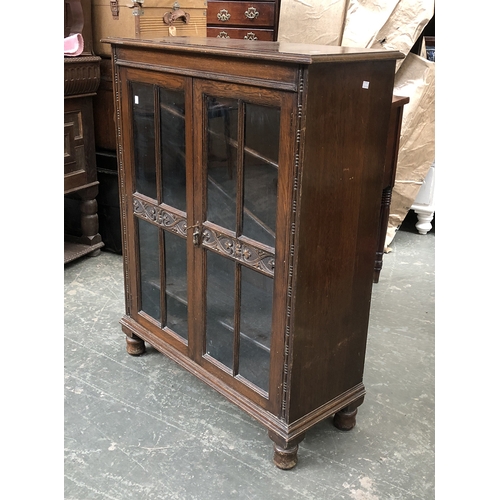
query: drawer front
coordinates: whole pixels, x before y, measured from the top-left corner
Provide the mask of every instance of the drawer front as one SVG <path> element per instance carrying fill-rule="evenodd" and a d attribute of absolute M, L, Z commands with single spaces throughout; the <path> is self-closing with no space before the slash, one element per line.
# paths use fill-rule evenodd
<path fill-rule="evenodd" d="M 251 40 L 268 41 L 274 41 L 274 31 L 270 29 L 235 28 L 231 28 L 223 26 L 207 27 L 207 36 L 210 37 L 224 38 L 241 39 Z"/>
<path fill-rule="evenodd" d="M 235 1 L 233 2 L 209 2 L 207 10 L 207 24 L 216 25 L 243 26 L 265 26 L 274 27 L 275 7 L 274 2 L 257 2 Z"/>

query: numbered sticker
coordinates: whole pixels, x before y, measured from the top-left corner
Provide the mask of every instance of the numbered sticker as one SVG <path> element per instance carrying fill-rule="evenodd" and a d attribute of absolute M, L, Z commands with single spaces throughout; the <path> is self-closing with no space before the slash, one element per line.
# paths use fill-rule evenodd
<path fill-rule="evenodd" d="M 369 82 L 367 81 L 363 81 L 362 86 L 363 89 L 368 89 L 369 87 Z"/>

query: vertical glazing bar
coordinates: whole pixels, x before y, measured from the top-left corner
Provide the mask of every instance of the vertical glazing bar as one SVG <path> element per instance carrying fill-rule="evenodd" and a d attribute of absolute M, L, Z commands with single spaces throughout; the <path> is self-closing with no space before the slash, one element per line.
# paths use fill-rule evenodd
<path fill-rule="evenodd" d="M 240 339 L 240 331 L 241 303 L 241 265 L 235 261 L 235 296 L 234 319 L 234 330 L 233 353 L 233 376 L 236 376 L 239 372 L 239 361 Z"/>
<path fill-rule="evenodd" d="M 206 94 L 201 93 L 203 105 L 201 111 L 202 111 L 201 122 L 202 123 L 201 130 L 201 137 L 197 137 L 199 142 L 196 142 L 196 135 L 194 141 L 194 145 L 201 145 L 201 166 L 198 158 L 198 164 L 200 167 L 196 173 L 198 173 L 198 183 L 203 194 L 200 198 L 200 220 L 203 221 L 207 220 L 208 206 L 208 168 L 209 130 L 208 103 L 208 98 Z"/>
<path fill-rule="evenodd" d="M 157 200 L 161 200 L 162 178 L 161 138 L 161 120 L 159 92 L 159 88 L 156 84 L 154 87 L 154 133 L 155 155 L 155 160 Z M 165 248 L 162 230 L 158 229 L 159 233 L 158 242 L 159 247 L 158 252 L 159 259 L 160 295 L 160 321 L 162 329 L 166 325 L 167 319 L 166 290 L 167 276 L 166 278 Z"/>
<path fill-rule="evenodd" d="M 208 115 L 208 97 L 200 91 L 201 101 L 203 104 L 201 108 L 201 126 L 194 131 L 200 130 L 200 135 L 193 134 L 193 143 L 198 149 L 198 162 L 194 167 L 194 183 L 198 185 L 201 189 L 202 197 L 193 197 L 195 205 L 195 214 L 200 215 L 199 220 L 204 222 L 207 218 L 208 202 L 208 190 L 207 186 L 208 182 L 208 138 L 209 132 L 208 128 L 209 124 Z M 208 310 L 207 298 L 208 286 L 208 274 L 207 251 L 201 248 L 201 256 L 195 252 L 195 254 L 200 262 L 199 266 L 201 279 L 201 304 L 199 320 L 200 330 L 202 333 L 201 350 L 198 348 L 197 354 L 200 360 L 203 354 L 207 352 Z M 196 109 L 196 95 L 193 99 L 193 109 Z M 190 245 L 193 250 L 194 246 Z M 195 189 L 193 186 L 193 194 Z M 194 85 L 197 85 L 196 80 Z"/>
<path fill-rule="evenodd" d="M 160 317 L 161 329 L 165 326 L 167 322 L 167 301 L 166 288 L 167 278 L 165 258 L 165 246 L 163 234 L 163 230 L 159 229 L 159 255 L 160 263 L 159 261 L 160 279 Z"/>
<path fill-rule="evenodd" d="M 236 207 L 236 236 L 238 237 L 242 234 L 243 214 L 243 203 L 244 201 L 243 196 L 244 164 L 245 132 L 245 105 L 242 100 L 238 100 L 238 115 L 237 150 L 237 174 Z"/>
<path fill-rule="evenodd" d="M 154 125 L 154 140 L 155 154 L 156 184 L 156 199 L 161 202 L 162 177 L 161 150 L 161 115 L 160 111 L 159 88 L 157 85 L 154 85 L 154 119 L 153 117 Z"/>
<path fill-rule="evenodd" d="M 241 236 L 243 227 L 243 200 L 244 158 L 245 136 L 245 105 L 242 100 L 238 100 L 238 121 L 237 144 L 237 191 L 236 200 L 236 237 Z M 240 331 L 241 315 L 241 265 L 236 262 L 235 277 L 235 296 L 234 319 L 233 363 L 233 375 L 236 376 L 239 372 Z"/>

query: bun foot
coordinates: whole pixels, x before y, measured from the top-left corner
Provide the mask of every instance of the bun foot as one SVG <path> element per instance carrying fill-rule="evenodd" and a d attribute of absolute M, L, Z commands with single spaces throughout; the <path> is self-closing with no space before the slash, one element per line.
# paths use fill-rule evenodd
<path fill-rule="evenodd" d="M 341 410 L 334 415 L 333 421 L 333 425 L 337 428 L 344 431 L 348 431 L 355 427 L 356 423 L 357 407 L 351 411 Z"/>
<path fill-rule="evenodd" d="M 274 454 L 273 461 L 275 465 L 279 468 L 283 470 L 288 470 L 293 468 L 297 465 L 298 459 L 297 453 L 298 451 L 298 444 L 289 449 L 285 449 L 278 446 L 279 445 L 274 444 Z"/>
<path fill-rule="evenodd" d="M 137 337 L 132 337 L 126 336 L 126 347 L 127 353 L 133 356 L 139 356 L 145 352 L 145 344 L 143 340 Z"/>

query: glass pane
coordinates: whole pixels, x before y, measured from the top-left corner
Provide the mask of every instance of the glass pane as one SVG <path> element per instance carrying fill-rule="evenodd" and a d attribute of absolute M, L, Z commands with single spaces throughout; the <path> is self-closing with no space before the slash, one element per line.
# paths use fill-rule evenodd
<path fill-rule="evenodd" d="M 206 327 L 206 353 L 221 362 L 229 368 L 233 367 L 234 310 L 235 265 L 232 261 L 210 251 L 206 251 L 207 263 Z"/>
<path fill-rule="evenodd" d="M 145 84 L 136 82 L 132 82 L 133 127 L 136 191 L 156 200 L 155 140 L 154 133 L 154 89 L 153 85 Z"/>
<path fill-rule="evenodd" d="M 162 194 L 162 201 L 167 204 L 183 211 L 186 211 L 186 175 L 185 152 L 185 114 L 184 93 L 161 88 L 160 93 L 161 135 Z"/>
<path fill-rule="evenodd" d="M 278 163 L 280 126 L 280 110 L 279 108 L 247 103 L 245 107 L 245 146 L 253 151 L 257 151 L 259 154 L 275 163 Z"/>
<path fill-rule="evenodd" d="M 279 138 L 279 123 L 280 109 L 250 104 L 246 104 L 245 121 L 244 189 L 243 228 L 243 235 L 273 247 L 275 245 L 277 193 Z"/>
<path fill-rule="evenodd" d="M 141 287 L 140 308 L 156 320 L 160 321 L 160 294 L 159 271 L 159 232 L 156 226 L 149 223 L 142 219 L 137 219 L 138 227 L 140 263 L 140 283 Z"/>
<path fill-rule="evenodd" d="M 238 111 L 238 101 L 231 99 L 218 99 L 207 97 L 208 128 L 207 161 L 208 176 L 207 183 L 207 220 L 234 231 L 236 230 L 236 194 L 237 182 L 236 167 L 237 151 L 236 147 Z"/>
<path fill-rule="evenodd" d="M 166 274 L 166 287 L 167 319 L 166 326 L 182 337 L 187 340 L 188 336 L 187 319 L 187 271 L 186 248 L 186 240 L 167 231 L 164 230 Z"/>
<path fill-rule="evenodd" d="M 270 350 L 272 314 L 273 279 L 242 266 L 241 273 L 241 300 L 239 370 L 240 375 L 267 392 L 269 384 Z"/>

